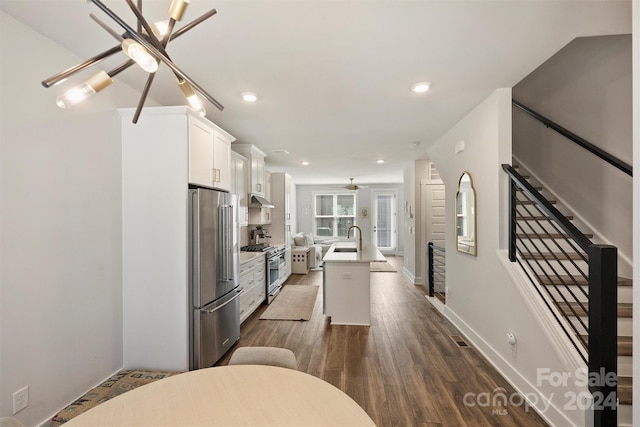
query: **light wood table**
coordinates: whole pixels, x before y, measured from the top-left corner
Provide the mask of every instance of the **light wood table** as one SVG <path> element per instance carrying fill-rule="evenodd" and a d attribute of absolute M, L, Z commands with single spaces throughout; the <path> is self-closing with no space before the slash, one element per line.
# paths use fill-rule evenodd
<path fill-rule="evenodd" d="M 65 427 L 89 426 L 93 427 L 108 426 L 194 426 L 375 426 L 372 420 L 360 406 L 346 394 L 332 385 L 318 378 L 296 370 L 270 366 L 246 365 L 233 365 L 196 370 L 163 379 L 127 392 L 97 406 L 65 423 Z"/>

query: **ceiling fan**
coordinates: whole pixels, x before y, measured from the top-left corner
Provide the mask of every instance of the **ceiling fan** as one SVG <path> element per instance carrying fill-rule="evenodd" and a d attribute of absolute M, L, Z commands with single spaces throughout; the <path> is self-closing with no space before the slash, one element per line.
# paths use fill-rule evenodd
<path fill-rule="evenodd" d="M 365 188 L 369 188 L 366 186 L 360 186 L 353 183 L 354 178 L 350 178 L 350 183 L 342 187 L 349 190 L 356 190 Z"/>

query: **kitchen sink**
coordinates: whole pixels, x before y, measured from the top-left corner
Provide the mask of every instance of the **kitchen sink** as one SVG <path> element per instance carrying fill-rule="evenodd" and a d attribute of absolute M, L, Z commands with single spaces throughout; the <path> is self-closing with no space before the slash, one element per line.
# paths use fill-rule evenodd
<path fill-rule="evenodd" d="M 357 252 L 357 248 L 353 247 L 336 247 L 335 249 L 334 247 L 334 252 L 342 252 L 351 253 L 355 253 Z"/>

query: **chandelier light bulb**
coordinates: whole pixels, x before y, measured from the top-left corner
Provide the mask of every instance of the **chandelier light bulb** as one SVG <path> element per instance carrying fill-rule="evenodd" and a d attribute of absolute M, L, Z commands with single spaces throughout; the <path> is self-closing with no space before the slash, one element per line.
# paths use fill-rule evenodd
<path fill-rule="evenodd" d="M 149 73 L 153 73 L 157 71 L 158 67 L 158 62 L 141 44 L 131 39 L 125 39 L 122 43 L 122 50 L 145 71 Z"/>
<path fill-rule="evenodd" d="M 203 106 L 202 102 L 198 96 L 194 94 L 193 96 L 187 97 L 187 100 L 191 107 L 192 108 L 196 111 L 197 111 L 200 116 L 203 117 L 206 115 L 206 111 Z"/>
<path fill-rule="evenodd" d="M 201 100 L 197 95 L 189 83 L 184 80 L 178 80 L 177 83 L 179 87 L 185 96 L 191 108 L 195 110 L 202 117 L 206 116 L 206 111 Z"/>
<path fill-rule="evenodd" d="M 69 108 L 83 101 L 83 100 L 96 93 L 113 83 L 112 79 L 105 71 L 101 71 L 90 78 L 82 84 L 73 88 L 72 88 L 57 98 L 56 103 L 59 107 L 64 109 Z"/>
<path fill-rule="evenodd" d="M 160 39 L 162 38 L 168 33 L 169 29 L 169 20 L 164 20 L 154 23 L 151 27 L 151 28 L 155 35 Z"/>

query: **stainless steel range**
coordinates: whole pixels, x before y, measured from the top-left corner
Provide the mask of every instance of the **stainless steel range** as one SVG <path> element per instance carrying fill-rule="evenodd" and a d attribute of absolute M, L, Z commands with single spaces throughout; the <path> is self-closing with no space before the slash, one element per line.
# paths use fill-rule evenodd
<path fill-rule="evenodd" d="M 266 303 L 270 304 L 280 291 L 284 278 L 283 271 L 286 266 L 285 255 L 285 249 L 284 245 L 278 246 L 273 246 L 266 244 L 256 244 L 242 247 L 241 250 L 251 252 L 264 252 L 266 257 L 266 294 L 267 296 Z"/>

